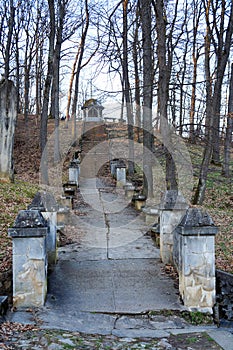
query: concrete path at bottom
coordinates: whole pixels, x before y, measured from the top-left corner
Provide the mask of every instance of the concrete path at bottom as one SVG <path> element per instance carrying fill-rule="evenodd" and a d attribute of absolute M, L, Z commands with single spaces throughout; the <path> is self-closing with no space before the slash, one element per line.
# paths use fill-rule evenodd
<path fill-rule="evenodd" d="M 179 299 L 178 291 L 172 279 L 164 273 L 159 256 L 159 251 L 147 233 L 148 229 L 139 213 L 134 210 L 124 198 L 120 190 L 112 188 L 108 189 L 101 184 L 92 190 L 93 180 L 88 182 L 80 189 L 86 199 L 86 203 L 75 209 L 68 221 L 70 232 L 76 232 L 72 235 L 74 243 L 60 248 L 58 262 L 48 279 L 48 294 L 45 307 L 37 310 L 34 320 L 39 320 L 40 327 L 50 329 L 60 329 L 91 334 L 114 335 L 119 337 L 136 338 L 140 337 L 163 338 L 175 334 L 206 332 L 214 338 L 223 349 L 233 350 L 233 336 L 231 332 L 212 326 L 193 327 L 175 313 L 184 309 Z M 16 312 L 11 315 L 11 321 L 28 323 L 32 322 L 28 313 L 22 312 Z"/>

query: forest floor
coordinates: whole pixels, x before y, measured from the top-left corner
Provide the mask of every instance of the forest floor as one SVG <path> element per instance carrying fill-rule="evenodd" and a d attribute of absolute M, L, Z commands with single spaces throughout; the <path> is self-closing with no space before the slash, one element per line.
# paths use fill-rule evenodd
<path fill-rule="evenodd" d="M 10 270 L 12 265 L 12 255 L 11 240 L 7 235 L 8 228 L 12 226 L 19 210 L 26 209 L 39 188 L 39 173 L 40 161 L 39 138 L 39 126 L 34 116 L 30 116 L 26 127 L 22 117 L 18 118 L 15 137 L 14 155 L 15 179 L 15 183 L 0 183 L 0 201 L 1 205 L 0 218 L 0 244 L 1 248 L 0 257 L 0 274 Z M 221 270 L 233 273 L 233 200 L 233 180 L 224 178 L 221 174 L 221 167 L 211 165 L 206 193 L 205 201 L 203 206 L 209 213 L 212 217 L 215 223 L 219 228 L 219 232 L 216 236 L 216 267 Z M 196 181 L 201 162 L 203 150 L 203 145 L 187 145 L 189 150 L 193 165 L 194 177 Z M 49 120 L 48 127 L 48 131 L 51 135 L 53 131 L 54 125 L 54 120 Z M 0 284 L 0 294 L 2 294 L 2 290 L 4 286 Z"/>

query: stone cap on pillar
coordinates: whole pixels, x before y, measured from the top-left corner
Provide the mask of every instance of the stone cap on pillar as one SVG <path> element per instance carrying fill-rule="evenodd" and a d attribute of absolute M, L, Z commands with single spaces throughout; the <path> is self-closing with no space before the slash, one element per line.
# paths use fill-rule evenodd
<path fill-rule="evenodd" d="M 58 205 L 54 197 L 50 192 L 44 191 L 38 191 L 33 199 L 31 203 L 28 207 L 29 210 L 37 210 L 42 211 L 53 212 L 58 210 Z"/>
<path fill-rule="evenodd" d="M 80 164 L 80 159 L 74 159 L 70 162 L 69 167 L 70 168 L 78 168 Z"/>
<path fill-rule="evenodd" d="M 133 196 L 132 201 L 146 201 L 147 197 L 145 195 L 141 194 L 136 194 L 134 195 Z"/>
<path fill-rule="evenodd" d="M 184 235 L 213 235 L 217 234 L 218 230 L 218 228 L 214 223 L 212 219 L 208 213 L 199 208 L 189 208 L 180 223 L 177 227 L 176 229 L 179 234 Z"/>
<path fill-rule="evenodd" d="M 23 210 L 19 211 L 18 215 L 14 223 L 13 227 L 8 229 L 8 235 L 12 237 L 37 237 L 44 236 L 47 234 L 48 228 L 48 224 L 46 220 L 44 218 L 39 210 Z"/>
<path fill-rule="evenodd" d="M 126 168 L 126 165 L 124 160 L 123 159 L 119 159 L 116 164 L 116 168 Z"/>
<path fill-rule="evenodd" d="M 165 192 L 159 205 L 159 209 L 162 210 L 187 210 L 189 206 L 182 194 L 177 190 L 169 190 Z"/>

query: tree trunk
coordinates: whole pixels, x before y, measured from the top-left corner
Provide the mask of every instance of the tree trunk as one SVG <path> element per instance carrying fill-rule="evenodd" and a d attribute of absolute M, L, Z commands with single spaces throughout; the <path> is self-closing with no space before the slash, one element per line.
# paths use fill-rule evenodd
<path fill-rule="evenodd" d="M 53 112 L 54 112 L 55 124 L 55 128 L 54 149 L 54 162 L 56 163 L 60 162 L 61 158 L 60 151 L 60 141 L 59 124 L 60 120 L 59 95 L 60 72 L 61 49 L 62 45 L 62 37 L 64 24 L 66 13 L 66 1 L 59 1 L 58 3 L 59 9 L 58 7 L 59 14 L 57 32 L 56 39 L 56 43 L 54 52 L 53 67 L 53 96 L 54 100 L 51 102 L 54 106 Z"/>
<path fill-rule="evenodd" d="M 230 161 L 230 152 L 232 140 L 233 124 L 233 64 L 231 64 L 231 74 L 229 90 L 228 110 L 228 116 L 227 121 L 226 134 L 224 144 L 224 157 L 222 173 L 225 177 L 230 177 L 230 169 L 229 165 Z"/>
<path fill-rule="evenodd" d="M 208 19 L 207 22 L 207 31 L 205 47 L 205 68 L 206 76 L 208 79 L 206 83 L 207 101 L 207 117 L 209 121 L 209 126 L 207 142 L 204 152 L 203 159 L 200 172 L 198 184 L 195 194 L 194 199 L 194 204 L 202 204 L 204 200 L 208 170 L 213 150 L 214 139 L 215 137 L 214 128 L 217 124 L 215 118 L 218 119 L 219 117 L 218 113 L 220 104 L 221 96 L 221 92 L 223 79 L 226 66 L 229 56 L 230 52 L 232 35 L 233 31 L 233 6 L 231 2 L 231 8 L 224 46 L 224 55 L 218 61 L 217 70 L 217 77 L 215 81 L 214 88 L 214 92 L 213 96 L 210 96 L 211 90 L 211 84 L 209 75 L 210 69 L 210 37 L 209 33 L 210 29 Z M 207 20 L 208 18 L 208 12 L 207 14 Z"/>
<path fill-rule="evenodd" d="M 66 122 L 68 123 L 69 121 L 70 111 L 72 95 L 73 82 L 74 82 L 76 72 L 76 68 L 78 60 L 80 53 L 81 48 L 81 44 L 80 43 L 78 50 L 78 51 L 76 55 L 71 74 L 69 86 L 67 101 L 66 114 Z"/>
<path fill-rule="evenodd" d="M 168 123 L 168 116 L 167 111 L 169 96 L 169 85 L 171 73 L 172 59 L 172 52 L 167 50 L 168 44 L 167 46 L 166 22 L 166 18 L 164 4 L 163 0 L 157 0 L 155 9 L 157 24 L 156 22 L 157 38 L 157 51 L 159 71 L 158 90 L 158 111 L 161 129 L 162 138 L 165 145 L 166 169 L 166 177 L 167 189 L 177 189 L 176 172 L 174 160 L 170 152 L 173 150 L 172 142 L 170 134 L 170 127 Z M 169 36 L 169 40 L 171 40 L 171 36 Z"/>
<path fill-rule="evenodd" d="M 60 62 L 61 42 L 61 38 L 60 35 L 57 39 L 57 42 L 55 47 L 54 56 L 53 68 L 54 72 L 53 87 L 53 97 L 52 101 L 55 121 L 55 131 L 54 136 L 55 134 L 54 143 L 54 162 L 56 163 L 60 161 L 60 151 L 59 130 L 59 83 L 60 73 L 59 75 L 60 67 Z"/>
<path fill-rule="evenodd" d="M 191 143 L 195 143 L 195 132 L 194 127 L 195 123 L 194 119 L 195 115 L 196 99 L 196 90 L 197 72 L 197 58 L 196 58 L 193 53 L 193 70 L 192 89 L 191 98 L 190 117 L 190 126 L 189 135 L 189 139 Z"/>
<path fill-rule="evenodd" d="M 124 92 L 124 96 L 126 105 L 127 117 L 128 134 L 129 148 L 128 171 L 129 175 L 133 175 L 134 173 L 134 143 L 133 145 L 134 139 L 134 124 L 132 108 L 132 100 L 130 94 L 129 72 L 128 71 L 128 34 L 127 36 L 128 28 L 127 16 L 128 8 L 128 0 L 123 0 L 123 68 L 123 72 Z"/>
<path fill-rule="evenodd" d="M 140 138 L 141 118 L 140 99 L 140 79 L 139 75 L 138 58 L 138 53 L 139 47 L 138 49 L 139 41 L 138 35 L 139 25 L 139 18 L 138 9 L 137 11 L 136 26 L 134 34 L 133 47 L 133 55 L 134 69 L 135 79 L 134 77 L 135 85 L 135 102 L 136 106 L 135 117 L 135 124 L 137 127 L 137 140 L 140 141 L 139 138 Z"/>
<path fill-rule="evenodd" d="M 48 174 L 47 153 L 47 126 L 48 116 L 49 102 L 50 96 L 51 84 L 53 77 L 53 63 L 54 53 L 55 31 L 55 17 L 54 0 L 48 0 L 50 17 L 50 27 L 49 44 L 48 63 L 47 70 L 47 74 L 45 82 L 43 98 L 43 103 L 41 117 L 40 141 L 41 153 L 42 157 L 41 158 L 41 178 L 40 180 L 42 184 L 49 184 Z"/>
<path fill-rule="evenodd" d="M 42 86 L 42 68 L 43 60 L 42 49 L 39 44 L 37 44 L 37 48 L 36 61 L 36 114 L 37 118 L 39 116 L 41 112 L 42 100 L 41 92 Z"/>
<path fill-rule="evenodd" d="M 140 10 L 141 8 L 142 33 L 143 65 L 143 147 L 144 145 L 143 154 L 143 161 L 144 183 L 144 191 L 148 198 L 153 198 L 154 195 L 153 190 L 152 158 L 153 147 L 154 141 L 152 123 L 152 99 L 153 77 L 153 61 L 152 57 L 151 20 L 151 0 L 142 0 Z"/>
<path fill-rule="evenodd" d="M 75 142 L 77 137 L 76 122 L 78 98 L 79 90 L 79 82 L 80 74 L 82 67 L 82 62 L 85 48 L 85 44 L 88 30 L 89 26 L 89 17 L 88 0 L 85 0 L 85 14 L 86 12 L 85 26 L 82 34 L 81 39 L 80 45 L 78 49 L 79 56 L 78 60 L 77 69 L 75 76 L 75 85 L 73 102 L 72 107 L 72 113 L 71 113 L 73 121 L 72 128 L 72 134 L 74 142 Z"/>
<path fill-rule="evenodd" d="M 191 99 L 190 108 L 190 122 L 189 139 L 191 143 L 195 143 L 196 139 L 195 132 L 195 120 L 196 98 L 196 91 L 197 75 L 198 61 L 200 53 L 199 52 L 197 40 L 197 35 L 199 27 L 201 12 L 202 14 L 202 3 L 198 3 L 198 1 L 194 1 L 193 4 L 194 8 L 193 15 L 193 33 L 192 54 L 193 70 L 192 85 Z"/>
<path fill-rule="evenodd" d="M 10 68 L 10 59 L 11 51 L 12 39 L 13 31 L 15 20 L 15 9 L 14 5 L 13 0 L 10 0 L 10 17 L 8 23 L 8 30 L 6 47 L 5 52 L 5 70 L 4 75 L 5 73 L 5 79 L 7 79 L 9 78 Z"/>
<path fill-rule="evenodd" d="M 7 181 L 14 181 L 13 155 L 14 135 L 17 114 L 17 97 L 16 90 L 12 82 L 4 79 L 0 83 L 0 145 L 0 180 Z"/>
<path fill-rule="evenodd" d="M 16 64 L 16 82 L 17 100 L 17 113 L 21 113 L 20 98 L 20 59 L 19 55 L 18 36 L 18 32 L 16 35 L 15 41 L 16 40 L 15 58 Z"/>

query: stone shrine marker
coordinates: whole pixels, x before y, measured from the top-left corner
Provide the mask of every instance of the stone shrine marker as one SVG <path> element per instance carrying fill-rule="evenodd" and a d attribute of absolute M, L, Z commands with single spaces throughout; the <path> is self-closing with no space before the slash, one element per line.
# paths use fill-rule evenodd
<path fill-rule="evenodd" d="M 15 125 L 17 116 L 16 101 L 16 89 L 12 81 L 2 79 L 0 82 L 0 180 L 9 181 L 13 181 L 14 177 L 13 158 L 13 149 L 14 139 Z"/>

